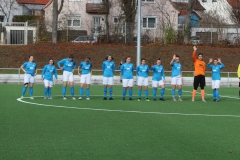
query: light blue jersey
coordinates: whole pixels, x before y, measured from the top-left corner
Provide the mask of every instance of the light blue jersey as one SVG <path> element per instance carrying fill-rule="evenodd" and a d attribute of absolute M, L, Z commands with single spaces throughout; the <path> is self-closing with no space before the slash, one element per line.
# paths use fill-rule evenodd
<path fill-rule="evenodd" d="M 148 78 L 146 77 L 148 77 L 149 69 L 148 65 L 142 65 L 142 64 L 138 66 L 136 72 L 137 76 L 142 77 Z"/>
<path fill-rule="evenodd" d="M 220 65 L 207 64 L 207 68 L 211 68 L 212 70 L 212 80 L 221 80 L 221 74 L 220 76 L 221 72 L 221 69 L 226 67 L 225 66 L 222 62 Z"/>
<path fill-rule="evenodd" d="M 42 78 L 48 80 L 49 81 L 53 81 L 53 74 L 54 74 L 56 79 L 58 79 L 57 71 L 55 66 L 53 65 L 48 65 L 50 64 L 46 65 L 45 65 L 42 71 Z"/>
<path fill-rule="evenodd" d="M 173 62 L 171 66 L 172 66 L 172 77 L 176 77 L 180 75 L 181 75 L 182 67 L 183 66 L 179 63 L 175 62 Z"/>
<path fill-rule="evenodd" d="M 133 79 L 133 77 L 134 65 L 131 63 L 125 63 L 121 65 L 121 72 L 123 79 Z"/>
<path fill-rule="evenodd" d="M 76 61 L 74 59 L 71 61 L 69 61 L 69 58 L 64 58 L 66 59 L 63 59 L 59 61 L 58 62 L 57 64 L 59 68 L 61 68 L 61 64 L 63 64 L 63 70 L 65 71 L 72 72 L 73 69 L 76 69 Z"/>
<path fill-rule="evenodd" d="M 35 62 L 26 62 L 21 66 L 23 66 L 26 72 L 31 75 L 34 76 L 37 66 Z"/>
<path fill-rule="evenodd" d="M 89 74 L 91 72 L 92 64 L 91 62 L 86 63 L 85 61 L 82 61 L 79 65 L 82 70 L 82 73 L 80 73 L 84 75 L 85 74 Z"/>
<path fill-rule="evenodd" d="M 113 77 L 115 69 L 115 65 L 114 61 L 109 61 L 107 60 L 103 62 L 102 65 L 103 77 Z"/>
<path fill-rule="evenodd" d="M 161 65 L 154 65 L 151 69 L 153 72 L 152 80 L 155 81 L 159 81 L 163 79 L 164 80 L 165 80 L 165 76 L 164 67 Z"/>

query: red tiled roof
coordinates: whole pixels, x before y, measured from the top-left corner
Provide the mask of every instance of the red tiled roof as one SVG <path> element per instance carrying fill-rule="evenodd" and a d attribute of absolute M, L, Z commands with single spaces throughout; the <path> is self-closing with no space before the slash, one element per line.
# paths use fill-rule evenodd
<path fill-rule="evenodd" d="M 181 10 L 179 14 L 177 15 L 180 16 L 185 16 L 187 14 L 187 10 Z M 196 11 L 192 11 L 192 13 L 196 15 L 201 21 L 202 19 L 202 18 Z"/>
<path fill-rule="evenodd" d="M 23 4 L 42 4 L 43 5 L 47 4 L 50 0 L 15 0 L 18 2 L 16 3 Z"/>
<path fill-rule="evenodd" d="M 240 0 L 227 0 L 229 4 L 234 8 L 232 9 L 240 9 Z"/>
<path fill-rule="evenodd" d="M 177 8 L 179 10 L 186 10 L 188 4 L 187 3 L 177 2 L 172 2 L 172 3 L 176 9 Z M 204 10 L 206 9 L 198 2 L 200 1 L 196 1 L 196 3 L 193 7 L 193 10 L 199 10 L 197 11 Z"/>

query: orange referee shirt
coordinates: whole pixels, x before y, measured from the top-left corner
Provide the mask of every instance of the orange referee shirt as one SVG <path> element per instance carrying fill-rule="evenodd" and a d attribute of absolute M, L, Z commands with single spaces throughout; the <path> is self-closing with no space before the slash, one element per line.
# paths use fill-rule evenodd
<path fill-rule="evenodd" d="M 194 64 L 195 71 L 194 74 L 196 76 L 201 75 L 205 75 L 206 64 L 203 60 L 201 61 L 196 58 L 196 51 L 193 51 L 192 57 Z"/>

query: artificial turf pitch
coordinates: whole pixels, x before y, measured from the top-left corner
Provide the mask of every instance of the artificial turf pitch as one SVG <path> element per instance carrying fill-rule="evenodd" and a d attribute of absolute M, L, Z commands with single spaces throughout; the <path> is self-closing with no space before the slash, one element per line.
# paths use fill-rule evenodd
<path fill-rule="evenodd" d="M 84 99 L 74 101 L 69 97 L 64 101 L 61 96 L 61 85 L 55 85 L 53 88 L 53 100 L 43 100 L 43 85 L 34 85 L 34 101 L 27 98 L 23 99 L 23 102 L 17 101 L 21 93 L 22 85 L 13 85 L 1 84 L 0 100 L 0 159 L 21 159 L 28 160 L 39 159 L 43 160 L 62 159 L 101 159 L 118 160 L 163 159 L 190 160 L 197 159 L 202 160 L 211 159 L 240 159 L 240 102 L 238 98 L 238 88 L 220 88 L 221 101 L 217 103 L 212 101 L 211 91 L 210 87 L 206 87 L 206 103 L 201 102 L 200 94 L 197 95 L 195 102 L 191 102 L 191 95 L 192 87 L 183 87 L 183 102 L 173 102 L 171 99 L 171 89 L 168 87 L 165 93 L 165 102 L 152 100 L 152 89 L 149 88 L 150 102 L 143 101 L 137 102 L 137 87 L 133 88 L 134 101 L 125 100 L 121 100 L 121 95 L 122 91 L 120 86 L 114 86 L 114 100 L 103 101 L 103 86 L 91 86 L 90 101 Z M 76 98 L 78 98 L 79 92 L 79 86 L 75 85 Z M 26 91 L 26 98 L 30 94 Z M 67 93 L 71 92 L 68 86 Z"/>

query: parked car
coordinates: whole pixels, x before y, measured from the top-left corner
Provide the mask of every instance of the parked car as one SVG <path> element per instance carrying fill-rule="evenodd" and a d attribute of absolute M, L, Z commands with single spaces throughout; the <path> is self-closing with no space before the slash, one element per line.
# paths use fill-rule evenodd
<path fill-rule="evenodd" d="M 80 36 L 78 37 L 72 41 L 70 42 L 79 43 L 96 43 L 97 41 L 97 37 L 95 36 Z"/>
<path fill-rule="evenodd" d="M 201 44 L 201 41 L 199 36 L 191 36 L 190 39 L 191 44 L 195 45 L 200 44 Z"/>

